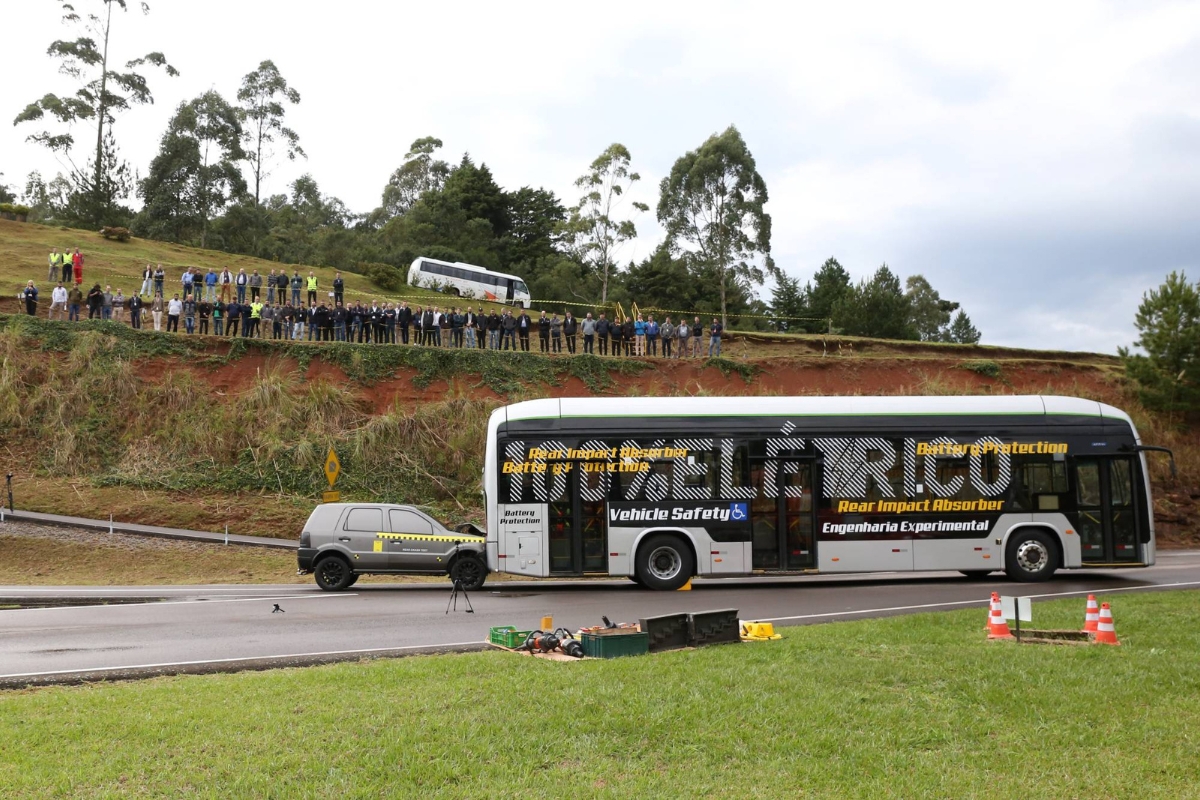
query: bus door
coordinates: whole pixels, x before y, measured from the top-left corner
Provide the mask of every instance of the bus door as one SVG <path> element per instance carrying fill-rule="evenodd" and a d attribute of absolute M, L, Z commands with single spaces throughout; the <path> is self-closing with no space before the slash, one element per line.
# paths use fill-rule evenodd
<path fill-rule="evenodd" d="M 751 506 L 751 569 L 783 572 L 804 570 L 815 567 L 815 532 L 814 489 L 815 461 L 812 457 L 787 457 L 783 454 L 776 458 L 756 459 L 751 460 L 752 480 L 758 491 Z"/>
<path fill-rule="evenodd" d="M 605 518 L 606 503 L 602 501 L 593 502 L 585 500 L 579 486 L 581 480 L 586 480 L 580 471 L 581 462 L 548 462 L 548 468 L 553 471 L 557 467 L 563 480 L 556 481 L 551 477 L 551 485 L 557 489 L 548 507 L 548 547 L 549 571 L 551 575 L 575 575 L 587 573 L 605 573 L 608 567 Z"/>
<path fill-rule="evenodd" d="M 1109 564 L 1139 562 L 1141 558 L 1139 543 L 1141 525 L 1137 511 L 1135 462 L 1131 456 L 1083 458 L 1075 459 L 1075 491 L 1076 511 L 1074 522 L 1081 544 L 1082 560 L 1084 564 Z"/>
<path fill-rule="evenodd" d="M 504 278 L 500 279 L 503 284 L 505 294 L 503 302 L 506 304 L 511 304 L 514 298 L 514 281 L 511 279 Z"/>

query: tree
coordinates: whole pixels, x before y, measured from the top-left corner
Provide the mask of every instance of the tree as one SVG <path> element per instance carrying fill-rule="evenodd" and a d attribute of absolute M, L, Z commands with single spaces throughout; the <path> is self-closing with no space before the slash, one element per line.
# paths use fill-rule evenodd
<path fill-rule="evenodd" d="M 236 109 L 216 92 L 211 90 L 198 97 L 180 105 L 162 140 L 159 153 L 151 163 L 149 174 L 140 184 L 139 191 L 145 202 L 138 228 L 149 236 L 168 235 L 176 241 L 198 234 L 200 247 L 206 247 L 209 222 L 235 198 L 245 192 L 246 184 L 237 163 L 246 158 L 241 146 L 242 131 Z"/>
<path fill-rule="evenodd" d="M 80 16 L 71 3 L 61 2 L 64 23 L 82 28 L 82 34 L 72 41 L 57 40 L 48 47 L 48 55 L 60 61 L 60 72 L 77 81 L 78 87 L 73 95 L 60 96 L 50 93 L 28 105 L 14 120 L 14 124 L 43 120 L 49 114 L 66 130 L 56 134 L 46 130 L 30 135 L 27 140 L 38 143 L 65 157 L 70 164 L 77 192 L 94 195 L 92 201 L 84 205 L 89 223 L 101 224 L 109 207 L 105 205 L 106 192 L 121 181 L 105 174 L 114 161 L 105 154 L 106 131 L 110 131 L 118 113 L 127 110 L 133 105 L 153 103 L 153 97 L 145 77 L 138 69 L 148 65 L 163 68 L 170 77 L 179 74 L 161 52 L 153 52 L 126 62 L 124 72 L 109 68 L 109 44 L 113 26 L 112 13 L 114 4 L 127 11 L 127 0 L 101 0 L 105 13 Z M 96 119 L 95 149 L 88 169 L 80 169 L 70 155 L 76 141 L 71 130 L 75 124 Z M 149 13 L 149 5 L 141 2 L 142 13 Z"/>
<path fill-rule="evenodd" d="M 286 111 L 284 103 L 300 104 L 299 92 L 290 87 L 272 60 L 263 60 L 256 70 L 244 76 L 237 98 L 240 104 L 237 110 L 239 120 L 243 126 L 243 134 L 247 146 L 247 159 L 251 165 L 254 182 L 254 203 L 259 206 L 262 180 L 270 174 L 267 168 L 275 153 L 270 148 L 277 140 L 281 141 L 288 160 L 307 156 L 299 144 L 298 134 L 283 124 Z"/>
<path fill-rule="evenodd" d="M 798 279 L 779 272 L 776 276 L 776 284 L 772 292 L 771 312 L 776 318 L 773 323 L 778 331 L 796 331 L 804 329 L 801 320 L 788 318 L 798 318 L 807 316 L 807 300 L 805 291 Z"/>
<path fill-rule="evenodd" d="M 629 188 L 640 179 L 640 175 L 630 170 L 631 156 L 627 148 L 619 143 L 613 143 L 591 163 L 587 172 L 575 181 L 576 187 L 582 189 L 583 193 L 577 205 L 571 208 L 564 230 L 578 260 L 595 271 L 600 279 L 600 302 L 607 304 L 610 275 L 615 269 L 615 255 L 621 244 L 637 237 L 636 226 L 632 219 L 614 219 Z M 648 205 L 635 201 L 630 205 L 639 212 L 649 211 Z"/>
<path fill-rule="evenodd" d="M 28 173 L 23 194 L 23 202 L 31 208 L 30 221 L 43 222 L 60 218 L 63 214 L 71 193 L 71 182 L 60 173 L 47 184 L 37 170 Z"/>
<path fill-rule="evenodd" d="M 840 265 L 836 258 L 829 257 L 815 274 L 813 280 L 806 285 L 804 295 L 806 303 L 805 315 L 811 319 L 804 321 L 804 328 L 809 332 L 825 332 L 829 329 L 835 308 L 852 290 L 850 274 Z"/>
<path fill-rule="evenodd" d="M 442 190 L 451 169 L 447 162 L 434 159 L 433 155 L 443 144 L 441 140 L 433 137 L 424 137 L 413 142 L 403 164 L 393 172 L 383 191 L 381 213 L 384 220 L 405 214 L 425 192 Z"/>
<path fill-rule="evenodd" d="M 964 311 L 959 310 L 948 330 L 946 341 L 964 344 L 975 344 L 979 342 L 982 334 L 973 325 L 970 319 Z"/>
<path fill-rule="evenodd" d="M 1119 349 L 1127 374 L 1137 384 L 1142 401 L 1149 407 L 1170 413 L 1195 412 L 1200 401 L 1200 294 L 1184 273 L 1172 272 L 1161 286 L 1144 294 L 1136 314 L 1134 323 L 1140 335 L 1134 345 L 1144 350 L 1145 354 L 1134 354 L 1124 347 Z"/>
<path fill-rule="evenodd" d="M 8 184 L 3 181 L 4 174 L 0 172 L 0 203 L 13 203 L 16 199 L 16 198 Z"/>
<path fill-rule="evenodd" d="M 735 127 L 731 125 L 725 132 L 709 137 L 698 150 L 689 152 L 675 162 L 669 176 L 662 181 L 657 216 L 666 229 L 666 239 L 675 250 L 689 244 L 703 264 L 711 270 L 719 288 L 722 323 L 727 325 L 727 296 L 731 283 L 738 279 L 748 285 L 763 283 L 763 270 L 750 262 L 756 256 L 762 255 L 769 270 L 773 266 L 770 257 L 771 217 L 763 210 L 768 198 L 766 186 L 744 141 Z"/>
<path fill-rule="evenodd" d="M 511 226 L 505 254 L 506 266 L 510 268 L 520 267 L 528 284 L 540 271 L 543 265 L 561 256 L 557 248 L 559 230 L 566 217 L 566 211 L 552 191 L 524 186 L 517 191 L 508 193 L 508 215 Z"/>
<path fill-rule="evenodd" d="M 833 310 L 834 322 L 845 334 L 903 340 L 917 338 L 909 322 L 910 314 L 909 302 L 903 291 L 898 277 L 884 263 L 868 281 L 862 281 L 841 300 Z"/>
<path fill-rule="evenodd" d="M 939 294 L 923 276 L 918 274 L 909 277 L 905 284 L 910 310 L 909 324 L 921 341 L 950 341 L 950 333 L 951 313 L 959 308 L 958 303 L 942 299 Z"/>

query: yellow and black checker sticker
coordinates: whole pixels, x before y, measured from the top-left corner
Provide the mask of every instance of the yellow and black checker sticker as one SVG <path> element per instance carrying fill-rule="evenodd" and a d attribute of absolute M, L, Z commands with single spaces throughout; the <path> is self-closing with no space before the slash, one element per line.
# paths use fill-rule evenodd
<path fill-rule="evenodd" d="M 434 541 L 451 542 L 480 542 L 484 541 L 484 537 L 468 535 L 455 535 L 449 536 L 426 534 L 401 534 L 377 532 L 375 537 L 378 539 Z"/>

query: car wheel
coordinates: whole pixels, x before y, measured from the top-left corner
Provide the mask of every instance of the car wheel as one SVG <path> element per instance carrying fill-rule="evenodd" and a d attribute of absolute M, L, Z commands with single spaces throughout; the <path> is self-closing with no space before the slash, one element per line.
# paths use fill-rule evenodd
<path fill-rule="evenodd" d="M 962 575 L 971 580 L 982 580 L 991 574 L 991 570 L 960 570 Z"/>
<path fill-rule="evenodd" d="M 1058 550 L 1048 535 L 1040 531 L 1029 530 L 1016 532 L 1011 538 L 1007 548 L 1005 570 L 1010 579 L 1025 582 L 1039 582 L 1047 580 L 1052 576 L 1058 567 Z"/>
<path fill-rule="evenodd" d="M 474 591 L 479 589 L 483 586 L 487 576 L 487 567 L 478 557 L 467 555 L 459 557 L 450 569 L 449 576 L 452 582 L 461 582 L 462 589 L 469 591 Z"/>
<path fill-rule="evenodd" d="M 332 555 L 322 558 L 315 566 L 314 571 L 316 583 L 323 591 L 341 591 L 353 583 L 354 575 L 349 563 L 339 556 Z"/>
<path fill-rule="evenodd" d="M 675 590 L 683 586 L 692 577 L 694 570 L 694 561 L 690 548 L 677 536 L 666 534 L 657 534 L 649 537 L 639 546 L 635 567 L 639 583 L 649 589 L 662 590 Z"/>

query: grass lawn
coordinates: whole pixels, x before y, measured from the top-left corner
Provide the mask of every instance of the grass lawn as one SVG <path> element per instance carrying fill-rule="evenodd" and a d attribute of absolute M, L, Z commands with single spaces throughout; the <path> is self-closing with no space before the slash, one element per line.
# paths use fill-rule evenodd
<path fill-rule="evenodd" d="M 686 651 L 606 662 L 546 663 L 493 652 L 229 675 L 169 678 L 142 682 L 33 690 L 0 694 L 0 793 L 5 797 L 393 797 L 402 796 L 657 797 L 680 796 L 775 797 L 1196 797 L 1200 763 L 1200 633 L 1195 626 L 1198 593 L 1119 594 L 1113 598 L 1121 647 L 1024 645 L 985 641 L 980 609 L 787 629 L 781 642 Z M 1082 622 L 1082 598 L 1036 604 L 1035 619 L 1041 627 L 1076 627 Z"/>

